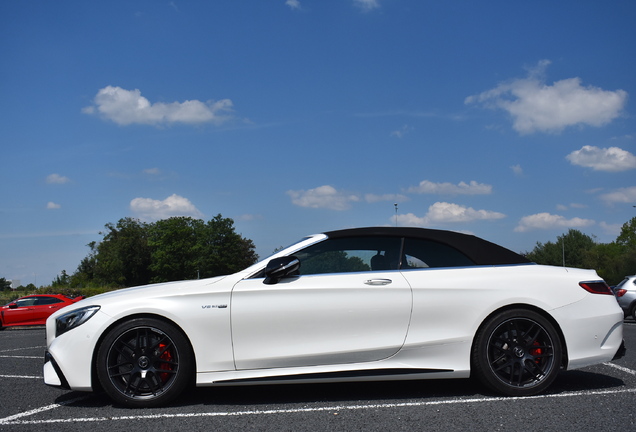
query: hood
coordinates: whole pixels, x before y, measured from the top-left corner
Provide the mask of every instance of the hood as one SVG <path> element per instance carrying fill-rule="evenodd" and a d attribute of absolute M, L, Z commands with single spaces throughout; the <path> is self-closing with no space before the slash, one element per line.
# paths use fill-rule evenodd
<path fill-rule="evenodd" d="M 228 276 L 219 276 L 213 278 L 194 280 L 169 282 L 146 285 L 116 290 L 90 297 L 73 304 L 73 306 L 78 308 L 90 305 L 103 305 L 106 303 L 115 303 L 123 301 L 128 302 L 140 299 L 146 299 L 181 295 L 195 293 L 199 291 L 205 291 L 209 292 L 213 291 L 210 287 Z"/>

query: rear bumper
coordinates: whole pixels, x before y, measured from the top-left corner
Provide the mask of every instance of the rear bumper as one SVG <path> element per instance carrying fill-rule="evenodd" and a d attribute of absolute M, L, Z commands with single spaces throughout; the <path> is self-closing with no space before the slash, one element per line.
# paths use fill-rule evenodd
<path fill-rule="evenodd" d="M 623 340 L 620 346 L 612 360 L 616 360 L 622 358 L 626 354 L 626 350 L 625 341 Z"/>

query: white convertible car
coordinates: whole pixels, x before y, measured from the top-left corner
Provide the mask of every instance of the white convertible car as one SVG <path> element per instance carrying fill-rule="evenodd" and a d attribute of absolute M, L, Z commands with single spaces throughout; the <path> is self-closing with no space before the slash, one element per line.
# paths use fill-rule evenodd
<path fill-rule="evenodd" d="M 537 265 L 509 250 L 471 235 L 429 229 L 384 227 L 341 230 L 311 236 L 236 274 L 208 279 L 159 284 L 126 289 L 88 298 L 53 314 L 47 321 L 47 345 L 44 379 L 47 385 L 82 391 L 102 389 L 117 403 L 135 407 L 163 405 L 179 395 L 190 383 L 199 386 L 365 380 L 402 380 L 477 377 L 490 389 L 506 395 L 532 395 L 546 390 L 560 370 L 575 369 L 623 356 L 623 313 L 607 285 L 594 271 Z"/>

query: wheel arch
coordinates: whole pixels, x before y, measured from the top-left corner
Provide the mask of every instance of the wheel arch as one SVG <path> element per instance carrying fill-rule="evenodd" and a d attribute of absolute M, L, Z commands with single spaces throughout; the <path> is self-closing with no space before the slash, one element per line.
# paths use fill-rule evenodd
<path fill-rule="evenodd" d="M 514 309 L 523 309 L 537 313 L 550 322 L 554 328 L 558 333 L 561 344 L 562 352 L 562 357 L 560 363 L 561 368 L 565 368 L 568 363 L 568 356 L 567 343 L 563 332 L 559 323 L 555 320 L 553 316 L 544 310 L 536 306 L 528 304 L 519 303 L 515 304 L 510 304 L 499 308 L 493 311 L 487 316 L 482 321 L 476 330 L 473 336 L 471 346 L 471 354 L 474 350 L 477 336 L 489 320 L 494 316 L 503 312 Z M 471 370 L 473 369 L 472 360 L 471 362 Z"/>
<path fill-rule="evenodd" d="M 92 354 L 91 363 L 91 385 L 94 390 L 101 389 L 101 385 L 97 375 L 97 355 L 104 338 L 110 333 L 113 328 L 122 323 L 133 319 L 150 318 L 159 320 L 174 326 L 182 335 L 188 343 L 190 353 L 193 363 L 193 373 L 190 379 L 192 384 L 195 382 L 197 369 L 196 364 L 196 356 L 193 347 L 192 342 L 186 333 L 178 323 L 164 316 L 150 313 L 139 313 L 122 317 L 108 326 L 101 334 L 96 343 Z"/>

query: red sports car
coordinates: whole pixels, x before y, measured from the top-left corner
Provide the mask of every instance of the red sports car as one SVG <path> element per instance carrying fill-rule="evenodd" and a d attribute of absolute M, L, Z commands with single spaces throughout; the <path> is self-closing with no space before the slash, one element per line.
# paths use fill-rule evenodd
<path fill-rule="evenodd" d="M 84 296 L 80 296 L 75 298 L 71 298 L 58 294 L 47 294 L 45 295 L 31 295 L 20 298 L 0 307 L 0 329 L 11 326 L 44 325 L 47 319 L 51 314 L 64 307 L 74 303 L 84 298 Z"/>

